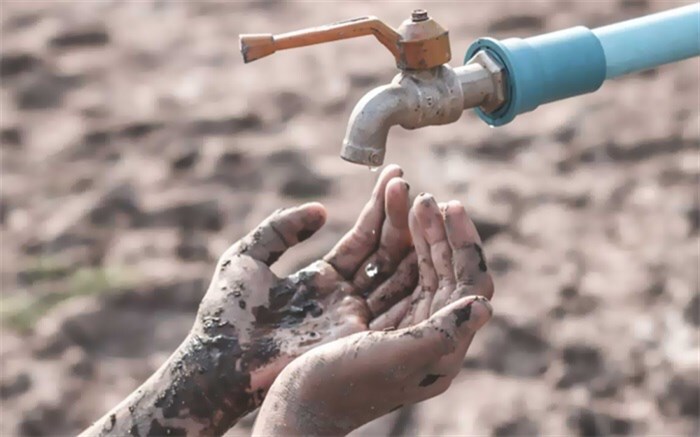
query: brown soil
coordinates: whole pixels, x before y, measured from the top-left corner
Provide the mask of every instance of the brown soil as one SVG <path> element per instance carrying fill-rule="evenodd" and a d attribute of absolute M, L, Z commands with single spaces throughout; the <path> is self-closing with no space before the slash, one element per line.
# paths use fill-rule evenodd
<path fill-rule="evenodd" d="M 284 52 L 245 66 L 238 52 L 238 33 L 286 31 L 371 13 L 396 26 L 418 4 L 397 2 L 318 2 L 244 1 L 210 4 L 142 0 L 129 2 L 2 2 L 0 111 L 1 171 L 0 211 L 3 332 L 0 337 L 0 435 L 71 435 L 87 426 L 143 381 L 179 343 L 189 329 L 217 257 L 232 242 L 274 209 L 313 199 L 328 205 L 330 221 L 323 231 L 281 259 L 277 271 L 288 272 L 323 253 L 348 228 L 370 190 L 375 174 L 337 158 L 351 107 L 367 90 L 390 80 L 395 71 L 387 51 L 370 38 Z M 437 435 L 633 434 L 698 435 L 700 410 L 698 265 L 700 261 L 699 61 L 694 59 L 606 84 L 598 93 L 546 106 L 494 131 L 469 114 L 455 124 L 412 131 L 392 129 L 387 160 L 404 166 L 414 194 L 428 190 L 441 199 L 460 199 L 477 220 L 496 283 L 495 318 L 479 335 L 459 377 L 448 393 L 422 404 L 404 408 L 365 427 L 357 435 Z M 685 2 L 612 0 L 604 2 L 546 0 L 535 2 L 450 2 L 430 4 L 430 13 L 450 29 L 456 66 L 469 42 L 479 36 L 525 36 L 579 24 L 591 27 L 671 7 Z M 252 417 L 232 429 L 231 435 L 249 433 Z"/>

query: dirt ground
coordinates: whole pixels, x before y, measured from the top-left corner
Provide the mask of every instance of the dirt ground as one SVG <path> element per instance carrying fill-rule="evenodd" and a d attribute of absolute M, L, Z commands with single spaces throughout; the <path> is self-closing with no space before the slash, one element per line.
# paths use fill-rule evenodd
<path fill-rule="evenodd" d="M 580 24 L 593 27 L 685 3 L 676 1 L 580 0 L 502 2 L 285 2 L 272 0 L 213 3 L 154 1 L 5 1 L 1 3 L 0 111 L 1 177 L 0 203 L 2 310 L 0 406 L 0 435 L 72 435 L 87 426 L 143 381 L 173 351 L 188 331 L 215 262 L 224 249 L 274 209 L 313 199 L 327 205 L 331 219 L 323 231 L 282 259 L 276 271 L 289 272 L 322 254 L 350 227 L 377 175 L 339 159 L 338 154 L 350 110 L 361 95 L 395 75 L 392 59 L 371 37 L 281 53 L 245 66 L 238 52 L 238 33 L 281 32 L 371 13 L 396 26 L 416 7 L 424 7 L 451 32 L 454 65 L 458 65 L 469 43 L 479 36 L 527 36 Z M 605 84 L 598 93 L 545 106 L 493 131 L 468 112 L 455 124 L 412 131 L 391 130 L 387 161 L 403 165 L 414 195 L 427 190 L 441 199 L 461 199 L 476 219 L 496 282 L 495 317 L 478 335 L 458 379 L 447 393 L 428 402 L 405 408 L 364 427 L 356 435 L 698 435 L 700 431 L 700 324 L 698 267 L 700 260 L 700 63 L 697 58 Z M 229 433 L 246 436 L 254 419 L 251 415 Z"/>

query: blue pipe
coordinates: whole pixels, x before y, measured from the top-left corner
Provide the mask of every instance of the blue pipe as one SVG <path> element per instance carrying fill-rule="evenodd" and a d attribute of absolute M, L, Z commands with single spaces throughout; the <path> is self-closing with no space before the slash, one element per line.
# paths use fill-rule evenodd
<path fill-rule="evenodd" d="M 626 74 L 689 58 L 700 54 L 700 3 L 691 5 L 623 22 L 594 29 L 593 32 L 599 40 L 603 48 L 606 59 L 606 80 Z"/>
<path fill-rule="evenodd" d="M 700 55 L 700 3 L 691 5 L 603 27 L 593 30 L 580 26 L 524 39 L 512 38 L 500 41 L 490 38 L 480 38 L 471 45 L 466 53 L 465 62 L 481 50 L 486 50 L 503 64 L 506 71 L 507 91 L 506 103 L 494 112 L 488 113 L 476 108 L 478 115 L 490 125 L 499 126 L 512 121 L 516 115 L 536 109 L 539 105 L 595 91 L 607 79 Z"/>

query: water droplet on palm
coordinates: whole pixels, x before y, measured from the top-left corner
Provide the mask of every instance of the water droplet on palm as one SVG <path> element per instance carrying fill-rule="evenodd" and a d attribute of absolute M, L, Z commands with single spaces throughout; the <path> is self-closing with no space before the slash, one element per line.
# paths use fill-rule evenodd
<path fill-rule="evenodd" d="M 369 278 L 372 278 L 377 275 L 378 271 L 378 269 L 377 265 L 370 263 L 366 265 L 365 271 L 366 273 Z"/>

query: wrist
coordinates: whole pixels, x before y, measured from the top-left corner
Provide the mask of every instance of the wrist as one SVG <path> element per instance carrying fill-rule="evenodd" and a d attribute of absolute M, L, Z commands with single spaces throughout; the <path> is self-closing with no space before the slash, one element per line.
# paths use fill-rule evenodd
<path fill-rule="evenodd" d="M 265 399 L 257 418 L 252 435 L 257 436 L 282 435 L 289 436 L 337 436 L 347 434 L 351 429 L 346 430 L 338 426 L 314 409 L 305 404 L 301 403 L 289 398 L 269 394 Z"/>
<path fill-rule="evenodd" d="M 160 393 L 154 405 L 162 410 L 163 417 L 179 420 L 188 419 L 206 426 L 197 433 L 222 435 L 243 416 L 252 411 L 260 404 L 262 391 L 251 391 L 251 375 L 249 369 L 241 363 L 244 353 L 236 337 L 223 335 L 212 336 L 198 334 L 194 329 L 164 366 L 164 371 L 159 373 L 158 387 L 155 391 Z"/>
<path fill-rule="evenodd" d="M 306 389 L 310 381 L 305 380 L 302 372 L 294 370 L 296 362 L 283 371 L 275 381 L 265 399 L 257 418 L 253 432 L 254 436 L 278 435 L 301 436 L 335 436 L 344 435 L 356 428 L 347 422 L 347 417 L 330 414 L 324 407 L 305 397 Z"/>
<path fill-rule="evenodd" d="M 250 389 L 250 373 L 236 366 L 242 354 L 235 337 L 219 336 L 215 338 L 198 335 L 194 329 L 178 348 L 156 372 L 124 401 L 85 431 L 84 435 L 222 435 L 244 415 L 254 410 L 260 401 Z"/>

